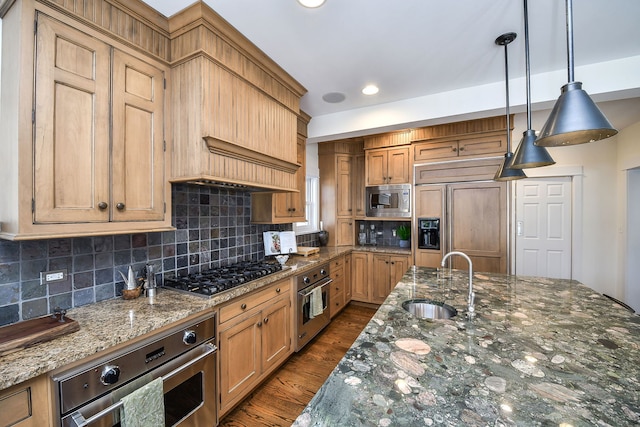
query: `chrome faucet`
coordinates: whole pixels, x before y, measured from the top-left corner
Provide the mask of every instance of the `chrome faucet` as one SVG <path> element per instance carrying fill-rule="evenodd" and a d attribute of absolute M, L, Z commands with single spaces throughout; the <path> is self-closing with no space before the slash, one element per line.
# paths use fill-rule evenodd
<path fill-rule="evenodd" d="M 455 255 L 459 255 L 466 259 L 469 265 L 469 281 L 468 285 L 469 289 L 468 300 L 468 317 L 473 318 L 475 314 L 474 302 L 475 298 L 475 294 L 473 291 L 473 286 L 472 282 L 473 278 L 473 271 L 472 262 L 470 258 L 464 253 L 459 251 L 453 251 L 444 255 L 441 263 L 441 267 L 444 267 L 446 261 L 450 256 Z"/>

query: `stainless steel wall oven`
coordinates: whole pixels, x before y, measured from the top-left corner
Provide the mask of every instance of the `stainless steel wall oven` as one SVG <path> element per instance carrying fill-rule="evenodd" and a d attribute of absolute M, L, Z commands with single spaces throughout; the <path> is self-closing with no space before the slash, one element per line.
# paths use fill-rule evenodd
<path fill-rule="evenodd" d="M 208 313 L 189 322 L 144 340 L 129 348 L 108 354 L 87 364 L 53 375 L 60 426 L 67 427 L 94 426 L 105 427 L 120 426 L 119 409 L 122 404 L 121 398 L 157 378 L 162 378 L 163 383 L 166 426 L 214 426 L 218 424 L 216 398 L 216 377 L 215 314 Z"/>
<path fill-rule="evenodd" d="M 330 323 L 330 316 L 328 304 L 329 300 L 329 288 L 327 285 L 333 281 L 329 276 L 329 265 L 325 264 L 311 270 L 305 274 L 301 275 L 296 278 L 297 301 L 296 308 L 296 351 L 300 350 L 325 327 Z M 321 301 L 321 307 L 318 305 Z"/>

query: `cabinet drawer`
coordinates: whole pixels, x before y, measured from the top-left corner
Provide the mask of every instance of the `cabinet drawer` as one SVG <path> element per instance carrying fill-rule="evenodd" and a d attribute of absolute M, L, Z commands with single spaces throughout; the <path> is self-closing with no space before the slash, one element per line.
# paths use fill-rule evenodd
<path fill-rule="evenodd" d="M 219 320 L 220 324 L 230 320 L 237 316 L 250 311 L 268 301 L 278 296 L 288 294 L 290 287 L 290 278 L 276 283 L 247 296 L 236 299 L 221 308 L 219 314 Z"/>
<path fill-rule="evenodd" d="M 343 281 L 345 276 L 344 271 L 344 267 L 340 266 L 342 267 L 336 268 L 332 268 L 330 272 L 330 276 L 334 281 L 335 282 L 339 281 Z"/>
<path fill-rule="evenodd" d="M 334 259 L 331 261 L 330 266 L 332 275 L 333 277 L 334 270 L 336 270 L 340 268 L 343 268 L 344 264 L 344 258 L 342 255 L 341 257 Z"/>
<path fill-rule="evenodd" d="M 346 304 L 345 296 L 343 292 L 339 294 L 335 295 L 330 298 L 330 317 L 333 318 L 339 311 L 343 309 Z"/>

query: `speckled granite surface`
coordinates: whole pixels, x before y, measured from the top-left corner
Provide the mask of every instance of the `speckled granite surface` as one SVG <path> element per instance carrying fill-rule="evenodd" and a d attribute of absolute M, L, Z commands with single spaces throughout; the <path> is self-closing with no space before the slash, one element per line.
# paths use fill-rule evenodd
<path fill-rule="evenodd" d="M 455 272 L 452 283 L 438 283 L 434 269 L 419 268 L 415 274 L 409 271 L 388 298 L 293 426 L 412 426 L 425 425 L 458 426 L 640 426 L 640 319 L 588 288 L 574 281 L 475 274 L 477 317 L 472 322 L 466 319 L 467 272 Z M 459 310 L 459 315 L 449 320 L 430 321 L 413 317 L 401 308 L 401 303 L 407 299 L 424 297 L 449 303 Z"/>
<path fill-rule="evenodd" d="M 352 247 L 321 248 L 320 254 L 308 257 L 292 256 L 282 271 L 219 294 L 210 299 L 203 298 L 165 289 L 159 289 L 154 305 L 149 305 L 149 300 L 143 297 L 133 300 L 113 299 L 69 310 L 67 315 L 79 323 L 81 330 L 66 336 L 0 357 L 0 390 L 62 367 L 99 352 L 141 336 L 206 310 L 213 310 L 218 305 L 279 280 L 299 274 L 315 265 L 352 251 Z M 379 247 L 367 247 L 357 249 L 393 253 L 403 249 Z"/>

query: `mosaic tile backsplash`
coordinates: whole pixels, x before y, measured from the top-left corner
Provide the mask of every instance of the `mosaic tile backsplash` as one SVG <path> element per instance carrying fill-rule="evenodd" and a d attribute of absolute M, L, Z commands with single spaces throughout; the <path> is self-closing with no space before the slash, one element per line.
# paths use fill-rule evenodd
<path fill-rule="evenodd" d="M 251 225 L 251 197 L 250 192 L 180 184 L 172 187 L 172 217 L 176 231 L 16 242 L 0 240 L 0 326 L 51 313 L 57 307 L 66 309 L 116 297 L 121 294 L 123 282 L 119 272 L 125 273 L 130 264 L 139 277 L 146 263 L 154 264 L 160 280 L 169 275 L 182 275 L 215 266 L 225 265 L 244 260 L 258 260 L 265 257 L 261 232 L 271 230 L 291 230 L 292 225 Z M 67 270 L 66 280 L 40 285 L 40 271 Z M 307 246 L 318 246 L 317 234 L 297 236 L 297 244 Z"/>

